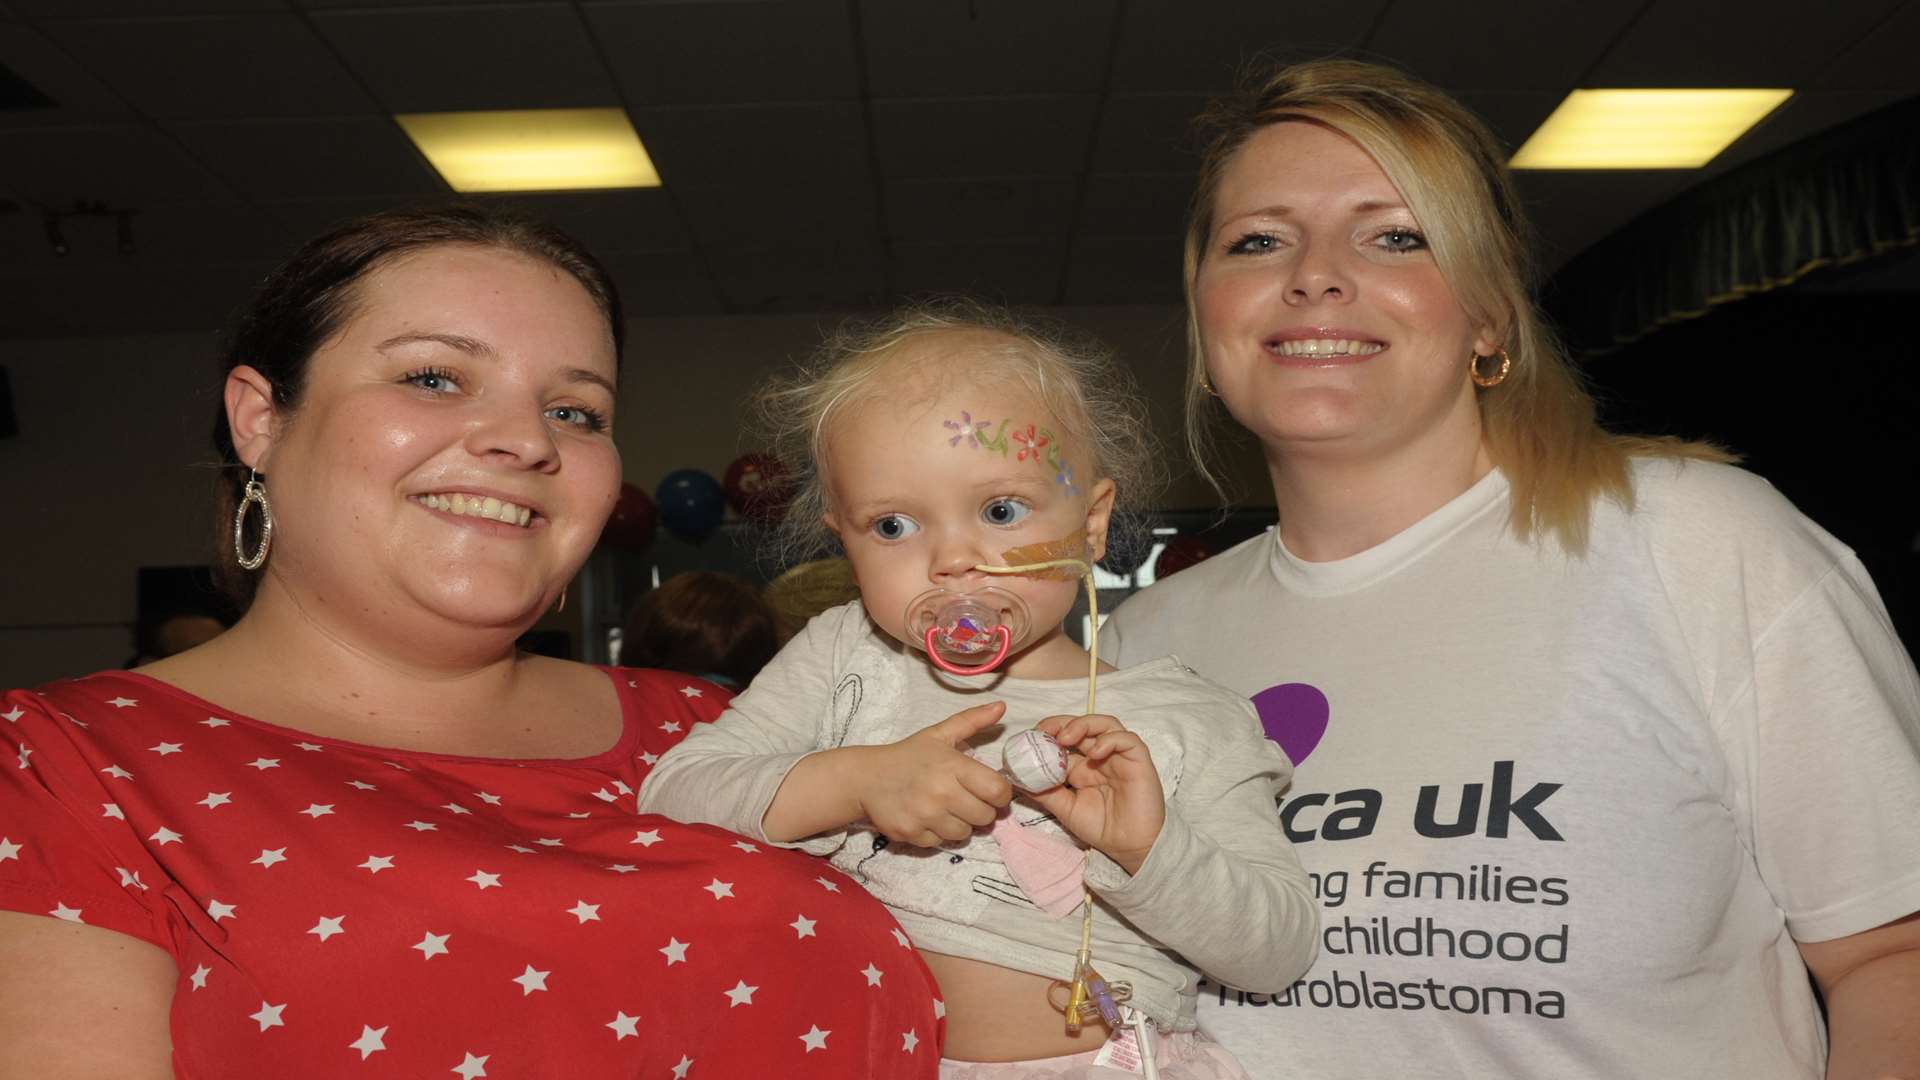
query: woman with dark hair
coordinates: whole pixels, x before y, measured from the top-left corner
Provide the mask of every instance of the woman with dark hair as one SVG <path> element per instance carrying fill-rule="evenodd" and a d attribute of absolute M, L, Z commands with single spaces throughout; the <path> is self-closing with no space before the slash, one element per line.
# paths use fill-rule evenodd
<path fill-rule="evenodd" d="M 716 831 L 636 815 L 632 796 L 656 757 L 723 706 L 724 692 L 669 673 L 601 669 L 515 652 L 514 641 L 565 593 L 618 497 L 621 464 L 611 438 L 623 324 L 612 281 L 590 256 L 558 231 L 476 208 L 376 214 L 311 242 L 265 283 L 231 340 L 215 442 L 222 459 L 224 559 L 245 615 L 214 641 L 129 673 L 106 673 L 6 695 L 0 711 L 16 767 L 0 770 L 0 1036 L 8 1075 L 145 1077 L 522 1076 L 933 1076 L 942 1029 L 931 979 L 884 910 L 832 869 Z"/>
<path fill-rule="evenodd" d="M 743 689 L 778 650 L 774 611 L 751 583 L 734 575 L 711 571 L 692 571 L 672 576 L 634 602 L 623 626 L 620 661 L 628 667 L 646 667 L 688 673 L 732 690 Z"/>
<path fill-rule="evenodd" d="M 1433 87 L 1379 65 L 1324 60 L 1261 73 L 1213 110 L 1187 242 L 1190 441 L 1204 462 L 1208 429 L 1222 411 L 1260 440 L 1280 517 L 1276 529 L 1142 592 L 1108 621 L 1101 651 L 1119 664 L 1172 652 L 1252 699 L 1297 770 L 1278 812 L 1325 907 L 1319 962 L 1280 996 L 1203 990 L 1201 1025 L 1268 1076 L 1873 1077 L 1920 1074 L 1920 684 L 1862 567 L 1850 552 L 1714 447 L 1610 434 L 1533 304 L 1525 232 L 1500 145 L 1475 116 Z"/>

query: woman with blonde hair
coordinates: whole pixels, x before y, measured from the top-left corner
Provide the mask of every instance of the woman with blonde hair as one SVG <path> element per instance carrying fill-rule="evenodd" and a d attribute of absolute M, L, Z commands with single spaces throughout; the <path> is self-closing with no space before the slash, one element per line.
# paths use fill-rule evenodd
<path fill-rule="evenodd" d="M 1313 880 L 1325 914 L 1319 961 L 1279 996 L 1205 988 L 1201 1026 L 1271 1076 L 1885 1076 L 1920 1071 L 1920 739 L 1920 686 L 1866 574 L 1851 552 L 1711 446 L 1610 434 L 1534 305 L 1525 229 L 1499 145 L 1478 119 L 1439 90 L 1384 66 L 1322 60 L 1266 72 L 1214 107 L 1185 252 L 1191 333 L 1190 444 L 1205 470 L 1209 426 L 1221 410 L 1260 440 L 1280 515 L 1277 528 L 1135 597 L 1108 621 L 1101 650 L 1121 664 L 1173 651 L 1252 699 L 1297 770 L 1278 813 Z"/>

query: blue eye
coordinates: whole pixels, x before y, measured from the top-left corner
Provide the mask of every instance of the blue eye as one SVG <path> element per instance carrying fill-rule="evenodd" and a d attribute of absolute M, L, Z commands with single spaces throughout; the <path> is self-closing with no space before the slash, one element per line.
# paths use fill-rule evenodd
<path fill-rule="evenodd" d="M 903 539 L 919 531 L 919 525 L 911 519 L 899 514 L 888 514 L 877 518 L 870 527 L 873 534 L 883 540 L 893 541 Z"/>
<path fill-rule="evenodd" d="M 1269 233 L 1248 233 L 1231 243 L 1226 248 L 1227 254 L 1256 254 L 1270 252 L 1278 246 L 1278 239 Z"/>
<path fill-rule="evenodd" d="M 441 393 L 457 389 L 459 384 L 458 379 L 449 371 L 436 367 L 430 367 L 407 373 L 401 380 L 433 393 Z"/>
<path fill-rule="evenodd" d="M 983 508 L 981 518 L 989 524 L 999 526 L 1009 526 L 1019 522 L 1032 512 L 1031 507 L 1018 500 L 1010 498 L 999 498 L 990 502 Z"/>
<path fill-rule="evenodd" d="M 599 411 L 581 406 L 557 406 L 547 410 L 548 417 L 562 423 L 580 427 L 588 431 L 597 432 L 603 431 L 608 427 L 606 417 Z"/>
<path fill-rule="evenodd" d="M 1427 246 L 1426 238 L 1418 231 L 1407 228 L 1396 227 L 1384 231 L 1375 238 L 1376 244 L 1390 251 L 1400 253 L 1424 250 Z"/>

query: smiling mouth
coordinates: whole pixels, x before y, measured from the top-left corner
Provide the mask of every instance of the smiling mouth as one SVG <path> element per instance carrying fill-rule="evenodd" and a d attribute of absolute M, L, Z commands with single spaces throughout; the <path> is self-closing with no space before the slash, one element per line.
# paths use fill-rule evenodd
<path fill-rule="evenodd" d="M 426 495 L 408 496 L 410 500 L 430 508 L 460 516 L 478 517 L 524 528 L 528 527 L 534 516 L 532 509 L 493 497 L 455 493 L 447 494 L 431 493 Z"/>
<path fill-rule="evenodd" d="M 1272 355 L 1296 358 L 1324 358 L 1371 355 L 1383 351 L 1386 347 L 1385 343 L 1348 339 L 1290 339 L 1286 340 L 1271 340 L 1265 343 L 1265 347 Z"/>

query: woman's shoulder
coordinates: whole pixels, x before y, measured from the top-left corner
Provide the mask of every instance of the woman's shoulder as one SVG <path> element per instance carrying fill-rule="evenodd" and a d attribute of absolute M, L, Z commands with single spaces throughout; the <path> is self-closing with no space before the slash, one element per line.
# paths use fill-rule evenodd
<path fill-rule="evenodd" d="M 1649 535 L 1657 548 L 1677 553 L 1739 552 L 1746 558 L 1782 558 L 1806 562 L 1824 569 L 1852 555 L 1849 549 L 1806 516 L 1767 480 L 1743 468 L 1718 462 L 1665 458 L 1638 458 L 1633 461 L 1634 506 L 1627 518 L 1634 528 Z"/>

